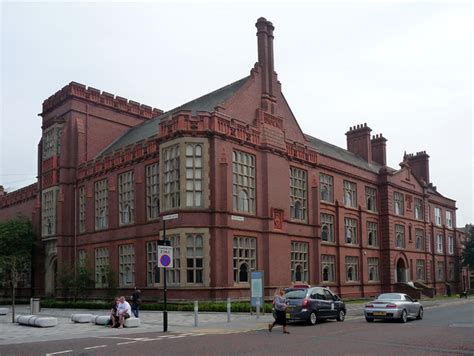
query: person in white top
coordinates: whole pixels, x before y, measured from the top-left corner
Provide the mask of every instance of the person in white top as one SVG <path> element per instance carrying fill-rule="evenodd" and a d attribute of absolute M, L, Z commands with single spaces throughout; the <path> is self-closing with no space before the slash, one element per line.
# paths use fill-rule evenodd
<path fill-rule="evenodd" d="M 131 308 L 130 304 L 126 301 L 124 296 L 119 297 L 119 303 L 117 311 L 119 317 L 119 321 L 120 325 L 119 328 L 123 328 L 125 320 L 129 318 L 131 314 Z"/>

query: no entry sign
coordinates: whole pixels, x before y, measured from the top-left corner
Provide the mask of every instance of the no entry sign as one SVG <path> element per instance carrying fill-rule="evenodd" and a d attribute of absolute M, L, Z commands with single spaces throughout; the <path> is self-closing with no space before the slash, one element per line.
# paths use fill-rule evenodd
<path fill-rule="evenodd" d="M 172 268 L 173 266 L 173 247 L 165 246 L 158 246 L 158 267 L 167 268 Z"/>

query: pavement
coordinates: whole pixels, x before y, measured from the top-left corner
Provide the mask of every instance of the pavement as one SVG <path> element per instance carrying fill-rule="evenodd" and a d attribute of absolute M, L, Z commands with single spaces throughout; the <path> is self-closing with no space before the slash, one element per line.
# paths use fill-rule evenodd
<path fill-rule="evenodd" d="M 44 308 L 36 315 L 57 317 L 58 325 L 54 327 L 44 328 L 27 326 L 11 323 L 11 306 L 0 306 L 10 308 L 9 313 L 5 316 L 0 316 L 0 345 L 15 344 L 42 341 L 64 340 L 90 337 L 115 336 L 151 332 L 163 333 L 163 311 L 140 311 L 140 326 L 136 328 L 114 329 L 87 323 L 75 323 L 71 321 L 71 315 L 77 313 L 83 313 L 99 315 L 109 315 L 109 310 L 66 309 Z M 232 313 L 229 323 L 227 313 L 198 312 L 197 326 L 195 325 L 195 312 L 180 312 L 168 311 L 168 332 L 177 333 L 214 334 L 242 333 L 257 330 L 267 329 L 268 324 L 274 320 L 270 313 L 258 315 L 247 313 Z M 451 304 L 474 303 L 474 299 L 461 299 L 452 297 L 436 300 L 421 300 L 425 310 Z M 347 320 L 363 318 L 364 302 L 354 304 L 347 304 Z M 29 305 L 18 305 L 15 311 L 15 315 L 26 315 L 31 314 Z"/>

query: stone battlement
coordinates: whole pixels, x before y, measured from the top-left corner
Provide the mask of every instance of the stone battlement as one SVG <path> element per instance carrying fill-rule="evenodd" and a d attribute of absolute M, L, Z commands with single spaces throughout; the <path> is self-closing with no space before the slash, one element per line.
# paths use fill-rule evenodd
<path fill-rule="evenodd" d="M 51 96 L 43 102 L 43 114 L 53 109 L 67 99 L 73 97 L 89 101 L 93 103 L 102 105 L 147 119 L 160 115 L 163 111 L 134 101 L 99 90 L 92 87 L 87 87 L 81 83 L 71 82 L 60 90 Z"/>
<path fill-rule="evenodd" d="M 9 193 L 5 193 L 4 195 L 0 196 L 0 208 L 20 203 L 27 200 L 34 199 L 38 193 L 38 183 L 34 183 L 30 185 Z"/>

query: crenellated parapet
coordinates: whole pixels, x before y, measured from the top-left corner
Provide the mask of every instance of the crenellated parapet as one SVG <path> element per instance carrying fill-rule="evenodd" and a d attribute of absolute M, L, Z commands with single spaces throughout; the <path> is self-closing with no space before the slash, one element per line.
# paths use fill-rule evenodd
<path fill-rule="evenodd" d="M 79 83 L 71 82 L 60 90 L 51 96 L 43 102 L 43 114 L 53 109 L 69 98 L 77 98 L 118 110 L 126 113 L 135 115 L 145 119 L 149 119 L 157 116 L 163 113 L 163 111 L 134 101 L 99 90 Z"/>
<path fill-rule="evenodd" d="M 2 195 L 0 195 L 0 208 L 3 208 L 30 200 L 35 199 L 38 193 L 38 183 L 34 183 L 30 185 L 9 193 L 5 193 Z M 2 189 L 3 191 L 3 186 Z"/>
<path fill-rule="evenodd" d="M 294 158 L 314 164 L 318 163 L 317 162 L 317 152 L 308 148 L 307 146 L 296 142 L 286 142 L 286 152 L 288 157 L 293 158 Z"/>

